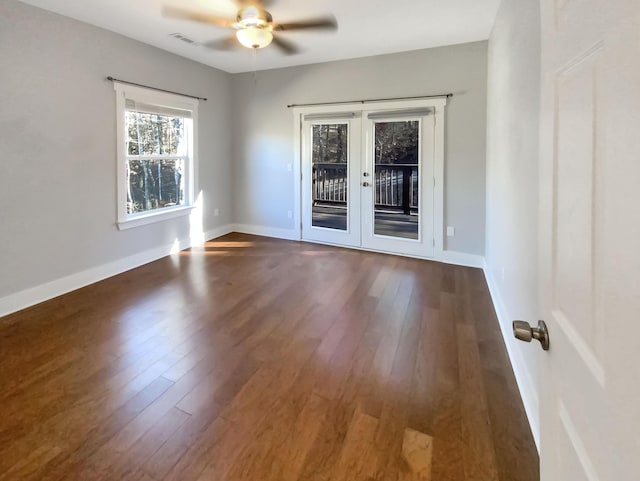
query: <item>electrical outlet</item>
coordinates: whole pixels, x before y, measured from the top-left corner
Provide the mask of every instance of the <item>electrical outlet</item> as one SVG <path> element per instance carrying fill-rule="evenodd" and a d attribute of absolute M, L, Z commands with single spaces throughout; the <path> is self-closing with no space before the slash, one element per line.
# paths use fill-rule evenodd
<path fill-rule="evenodd" d="M 287 171 L 290 172 L 292 171 L 292 165 L 293 164 L 289 163 L 287 165 Z"/>
<path fill-rule="evenodd" d="M 450 237 L 454 237 L 455 233 L 455 228 L 452 226 L 447 226 L 447 236 Z"/>
<path fill-rule="evenodd" d="M 501 269 L 501 274 L 502 282 L 504 282 L 505 278 L 505 269 L 503 266 Z"/>
<path fill-rule="evenodd" d="M 292 216 L 293 214 L 291 210 L 290 209 L 287 213 L 288 219 L 292 219 Z"/>
<path fill-rule="evenodd" d="M 214 216 L 219 216 L 219 210 L 220 209 L 216 208 L 214 210 Z"/>

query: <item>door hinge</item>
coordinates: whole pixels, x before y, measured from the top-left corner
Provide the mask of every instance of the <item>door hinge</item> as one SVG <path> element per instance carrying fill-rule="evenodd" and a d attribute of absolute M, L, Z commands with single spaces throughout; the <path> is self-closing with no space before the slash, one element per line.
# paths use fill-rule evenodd
<path fill-rule="evenodd" d="M 432 239 L 432 246 L 435 247 L 435 239 Z"/>

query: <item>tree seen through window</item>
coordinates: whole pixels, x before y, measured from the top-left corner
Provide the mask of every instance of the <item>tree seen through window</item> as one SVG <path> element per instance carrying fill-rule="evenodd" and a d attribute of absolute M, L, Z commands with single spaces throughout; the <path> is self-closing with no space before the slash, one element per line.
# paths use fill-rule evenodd
<path fill-rule="evenodd" d="M 171 206 L 181 205 L 184 201 L 184 170 L 187 156 L 185 124 L 191 120 L 175 116 L 148 113 L 129 110 L 126 112 L 128 177 L 127 214 L 133 214 Z"/>

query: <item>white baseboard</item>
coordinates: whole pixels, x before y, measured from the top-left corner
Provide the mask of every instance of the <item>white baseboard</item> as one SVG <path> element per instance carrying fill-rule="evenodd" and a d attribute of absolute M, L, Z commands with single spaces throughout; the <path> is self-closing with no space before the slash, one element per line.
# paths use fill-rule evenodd
<path fill-rule="evenodd" d="M 514 347 L 513 343 L 512 320 L 508 313 L 501 294 L 499 288 L 485 262 L 483 268 L 490 293 L 498 319 L 501 330 L 525 409 L 536 446 L 539 453 L 540 449 L 539 414 L 539 399 L 536 386 L 527 367 L 520 351 Z"/>
<path fill-rule="evenodd" d="M 255 225 L 243 224 L 233 224 L 234 232 L 256 235 L 289 240 L 302 240 L 299 232 L 294 229 L 286 229 Z M 453 251 L 444 251 L 434 257 L 408 256 L 412 257 L 469 267 L 480 268 L 484 268 L 484 258 L 483 256 Z M 323 242 L 308 241 L 306 239 L 305 242 L 317 243 L 322 244 L 368 251 L 386 253 L 382 251 L 351 246 L 345 246 Z"/>
<path fill-rule="evenodd" d="M 484 268 L 484 257 L 477 255 L 454 251 L 450 251 L 446 250 L 437 255 L 434 260 L 445 263 L 450 264 L 476 268 Z"/>
<path fill-rule="evenodd" d="M 235 232 L 282 239 L 289 240 L 300 240 L 300 233 L 294 229 L 287 229 L 264 226 L 244 224 L 235 224 L 231 226 Z"/>
<path fill-rule="evenodd" d="M 233 225 L 229 224 L 224 226 L 212 229 L 204 233 L 205 239 L 206 241 L 218 238 L 228 234 L 234 232 Z"/>
<path fill-rule="evenodd" d="M 124 272 L 154 261 L 180 250 L 188 248 L 199 243 L 186 238 L 172 244 L 158 247 L 102 265 L 76 273 L 0 298 L 0 317 L 7 315 L 53 298 Z M 204 238 L 208 240 L 224 235 L 233 231 L 230 225 L 204 232 Z"/>

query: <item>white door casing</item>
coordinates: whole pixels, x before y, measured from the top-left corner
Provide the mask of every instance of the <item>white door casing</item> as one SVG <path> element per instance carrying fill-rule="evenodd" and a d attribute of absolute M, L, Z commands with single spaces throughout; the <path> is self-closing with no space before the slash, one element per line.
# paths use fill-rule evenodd
<path fill-rule="evenodd" d="M 300 239 L 400 254 L 423 258 L 441 259 L 444 251 L 444 110 L 447 102 L 446 98 L 426 98 L 428 99 L 326 105 L 294 108 L 294 134 L 296 147 L 296 166 L 300 175 L 294 174 L 301 179 L 294 188 L 300 211 L 296 217 L 301 220 Z M 346 122 L 345 118 L 350 118 L 350 155 L 349 164 L 350 174 L 349 185 L 350 191 L 349 198 L 364 206 L 363 200 L 371 201 L 371 194 L 363 184 L 367 179 L 362 176 L 372 148 L 369 115 L 389 112 L 395 121 L 399 119 L 398 112 L 404 110 L 410 112 L 408 118 L 420 118 L 421 124 L 422 154 L 421 199 L 426 200 L 421 207 L 421 233 L 419 242 L 369 235 L 365 237 L 362 233 L 368 219 L 363 217 L 359 231 L 355 226 L 355 215 L 361 215 L 360 206 L 350 206 L 349 232 L 341 232 L 334 229 L 316 229 L 311 224 L 311 203 L 308 190 L 311 177 L 310 147 L 310 126 L 314 123 L 333 123 Z M 360 124 L 364 135 L 360 135 L 360 144 L 356 146 L 355 133 Z M 428 115 L 416 115 L 415 111 L 430 110 Z M 359 167 L 360 173 L 355 172 Z"/>
<path fill-rule="evenodd" d="M 640 271 L 640 2 L 634 0 L 542 0 L 542 77 L 540 194 L 540 283 L 541 309 L 550 331 L 551 349 L 547 354 L 540 351 L 541 435 L 541 480 L 546 481 L 637 481 L 640 477 L 640 343 L 635 327 L 640 320 L 640 289 L 637 282 Z"/>

